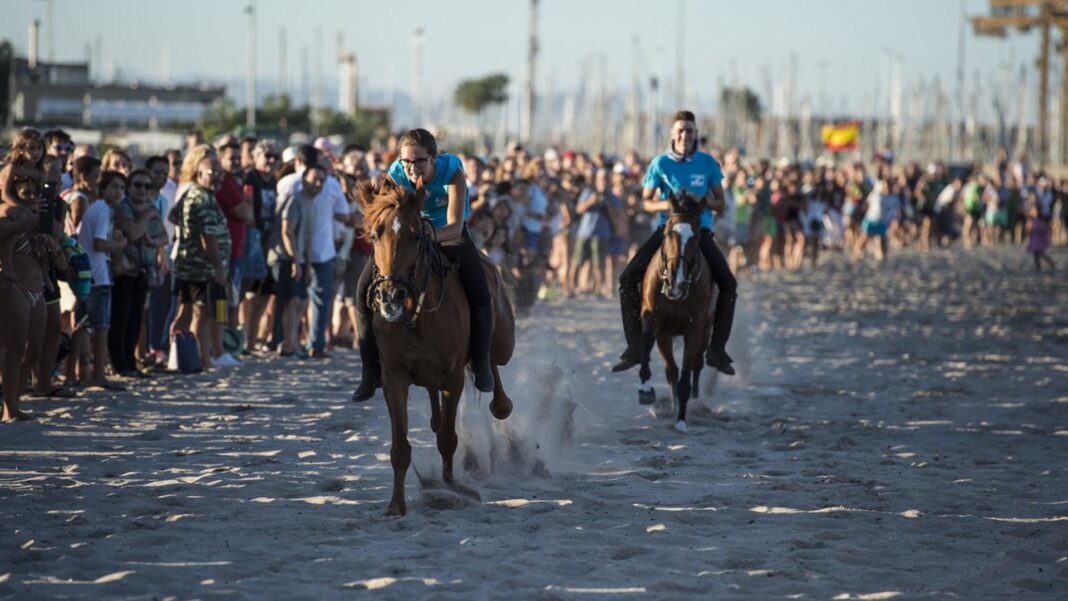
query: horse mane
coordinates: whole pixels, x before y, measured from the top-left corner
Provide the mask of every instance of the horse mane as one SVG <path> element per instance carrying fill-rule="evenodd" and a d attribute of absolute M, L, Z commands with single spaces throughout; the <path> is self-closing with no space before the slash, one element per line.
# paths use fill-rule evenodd
<path fill-rule="evenodd" d="M 369 240 L 380 227 L 391 223 L 397 218 L 401 224 L 415 231 L 421 226 L 420 203 L 417 199 L 418 195 L 397 184 L 389 176 L 382 176 L 370 181 L 364 181 L 358 184 L 357 195 L 364 213 L 364 237 Z"/>

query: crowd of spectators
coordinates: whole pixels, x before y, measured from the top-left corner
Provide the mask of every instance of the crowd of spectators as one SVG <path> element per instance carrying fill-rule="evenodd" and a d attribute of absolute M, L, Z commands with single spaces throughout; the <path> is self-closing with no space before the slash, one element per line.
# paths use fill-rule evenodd
<path fill-rule="evenodd" d="M 383 175 L 397 155 L 396 135 L 379 147 L 343 146 L 323 136 L 307 144 L 283 146 L 272 140 L 227 135 L 207 145 L 197 131 L 189 133 L 185 147 L 149 157 L 77 143 L 65 131 L 24 129 L 0 153 L 0 302 L 4 421 L 26 418 L 17 403 L 25 389 L 39 396 L 68 396 L 124 387 L 157 371 L 225 370 L 240 366 L 245 357 L 269 355 L 314 359 L 328 357 L 332 349 L 355 346 L 356 281 L 371 251 L 362 235 L 357 183 Z M 723 166 L 727 210 L 716 218 L 714 231 L 735 272 L 817 268 L 821 252 L 841 252 L 854 261 L 869 253 L 885 261 L 892 249 L 1017 244 L 1033 254 L 1035 268 L 1054 267 L 1045 249 L 1068 242 L 1068 184 L 1032 167 L 1024 155 L 1012 161 L 1004 150 L 989 165 L 896 164 L 890 151 L 880 152 L 872 163 L 771 161 L 705 145 Z M 654 216 L 643 209 L 641 184 L 648 159 L 633 151 L 617 156 L 553 148 L 538 153 L 516 143 L 497 157 L 460 152 L 473 209 L 468 226 L 477 243 L 501 270 L 518 311 L 526 311 L 539 299 L 582 296 L 612 297 L 625 262 L 655 227 Z M 183 339 L 196 344 L 192 358 L 180 352 Z"/>

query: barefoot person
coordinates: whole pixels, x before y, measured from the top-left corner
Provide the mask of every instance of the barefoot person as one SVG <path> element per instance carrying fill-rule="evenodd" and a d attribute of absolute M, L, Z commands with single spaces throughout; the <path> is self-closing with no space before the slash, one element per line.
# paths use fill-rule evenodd
<path fill-rule="evenodd" d="M 111 324 L 112 279 L 109 262 L 109 253 L 124 251 L 127 243 L 121 231 L 114 230 L 112 219 L 112 210 L 126 195 L 126 177 L 116 171 L 105 171 L 101 174 L 99 187 L 102 197 L 89 206 L 81 220 L 78 231 L 78 240 L 89 256 L 93 280 L 93 284 L 85 303 L 91 335 L 93 366 L 90 386 L 108 389 L 123 390 L 123 386 L 107 381 L 106 374 L 108 355 L 108 335 Z"/>
<path fill-rule="evenodd" d="M 465 223 L 470 214 L 470 204 L 465 174 L 460 159 L 452 154 L 438 152 L 436 138 L 426 129 L 412 129 L 403 135 L 398 144 L 400 158 L 389 167 L 388 178 L 411 191 L 421 187 L 427 191 L 421 213 L 435 229 L 435 238 L 448 259 L 459 266 L 461 280 L 471 314 L 471 358 L 476 388 L 484 393 L 494 389 L 494 379 L 490 364 L 490 346 L 493 329 L 493 314 L 487 280 L 481 262 L 481 254 L 467 230 Z M 371 282 L 374 262 L 369 260 L 357 286 L 357 324 L 363 373 L 360 384 L 353 396 L 353 400 L 360 401 L 369 399 L 380 385 L 381 371 L 373 329 L 371 312 L 367 302 L 367 291 Z"/>
<path fill-rule="evenodd" d="M 699 150 L 695 115 L 689 111 L 680 111 L 674 115 L 669 150 L 653 159 L 644 178 L 642 198 L 644 211 L 660 213 L 660 226 L 638 250 L 620 277 L 620 302 L 627 348 L 613 372 L 624 371 L 640 363 L 642 358 L 640 313 L 641 307 L 641 283 L 650 260 L 660 247 L 664 237 L 663 228 L 670 205 L 667 196 L 685 191 L 708 204 L 701 214 L 700 250 L 709 264 L 711 276 L 719 289 L 711 341 L 706 354 L 706 364 L 728 375 L 735 373 L 725 349 L 731 331 L 736 297 L 736 282 L 725 259 L 715 243 L 711 231 L 713 220 L 712 211 L 723 212 L 726 208 L 720 164 L 712 156 Z"/>
<path fill-rule="evenodd" d="M 7 422 L 31 419 L 31 415 L 21 411 L 18 405 L 26 373 L 22 369 L 30 350 L 32 332 L 43 333 L 44 317 L 43 281 L 40 277 L 39 260 L 35 252 L 41 249 L 32 232 L 39 223 L 34 198 L 29 198 L 36 184 L 28 175 L 11 176 L 9 184 L 14 195 L 10 201 L 0 201 L 0 315 L 3 315 L 4 327 L 0 328 L 0 352 L 3 369 L 3 404 L 2 421 Z"/>

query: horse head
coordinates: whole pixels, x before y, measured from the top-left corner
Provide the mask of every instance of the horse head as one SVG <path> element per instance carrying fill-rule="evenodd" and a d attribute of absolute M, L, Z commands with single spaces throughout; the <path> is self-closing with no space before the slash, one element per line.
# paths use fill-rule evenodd
<path fill-rule="evenodd" d="M 662 294 L 670 300 L 677 301 L 687 298 L 693 283 L 701 277 L 703 263 L 699 247 L 701 201 L 684 191 L 678 195 L 670 192 L 668 198 L 671 208 L 664 230 L 664 239 L 660 249 L 660 257 L 661 269 L 660 274 Z"/>
<path fill-rule="evenodd" d="M 416 191 L 411 192 L 385 175 L 373 181 L 361 183 L 358 190 L 358 198 L 364 213 L 364 235 L 373 246 L 373 257 L 377 273 L 370 287 L 370 303 L 388 322 L 395 322 L 414 309 L 418 291 L 415 279 L 420 262 L 429 247 L 432 236 L 420 213 L 425 193 L 421 180 L 417 182 Z"/>

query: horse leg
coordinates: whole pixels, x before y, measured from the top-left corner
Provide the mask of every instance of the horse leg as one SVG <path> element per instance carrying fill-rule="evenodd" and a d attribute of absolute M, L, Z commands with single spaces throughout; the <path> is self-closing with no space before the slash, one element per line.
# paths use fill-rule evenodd
<path fill-rule="evenodd" d="M 493 394 L 493 398 L 489 404 L 489 408 L 493 416 L 499 420 L 505 420 L 512 412 L 513 408 L 513 404 L 511 400 L 504 391 L 503 385 L 498 366 L 492 363 L 491 367 L 495 381 Z"/>
<path fill-rule="evenodd" d="M 647 317 L 643 317 L 643 326 L 640 344 L 641 344 L 641 361 L 639 375 L 640 379 L 639 392 L 639 403 L 643 405 L 651 405 L 655 403 L 656 399 L 655 389 L 650 382 L 652 375 L 651 370 L 649 366 L 651 351 L 655 341 L 653 330 L 653 325 L 651 319 Z"/>
<path fill-rule="evenodd" d="M 408 428 L 407 402 L 409 383 L 406 378 L 389 373 L 383 380 L 383 391 L 390 417 L 392 440 L 390 456 L 393 470 L 393 487 L 391 500 L 386 515 L 391 516 L 404 516 L 407 511 L 404 491 L 406 474 L 411 462 L 411 446 L 407 438 Z"/>
<path fill-rule="evenodd" d="M 432 432 L 436 433 L 439 431 L 442 421 L 442 412 L 440 400 L 440 391 L 437 389 L 427 389 L 431 407 L 431 412 L 430 425 Z"/>
<path fill-rule="evenodd" d="M 474 490 L 455 482 L 453 469 L 455 452 L 458 445 L 458 438 L 456 430 L 457 411 L 463 388 L 461 374 L 459 386 L 442 390 L 443 402 L 443 411 L 441 428 L 437 432 L 437 446 L 442 459 L 442 473 L 444 482 L 454 491 L 477 500 L 481 501 L 480 495 Z"/>
<path fill-rule="evenodd" d="M 665 363 L 665 375 L 668 382 L 671 396 L 671 408 L 674 409 L 677 399 L 677 387 L 679 375 L 679 369 L 674 357 L 673 346 L 673 337 L 662 334 L 658 334 L 656 337 L 657 346 Z"/>
<path fill-rule="evenodd" d="M 690 332 L 685 336 L 682 374 L 679 384 L 678 395 L 679 399 L 677 420 L 675 426 L 680 432 L 686 432 L 686 412 L 691 390 L 691 379 L 696 384 L 703 362 L 704 343 L 702 345 L 703 328 L 698 328 L 696 333 Z"/>

